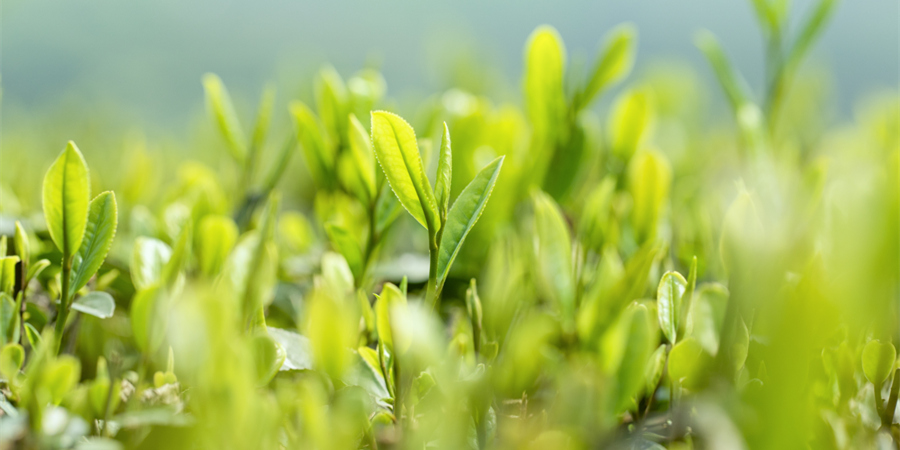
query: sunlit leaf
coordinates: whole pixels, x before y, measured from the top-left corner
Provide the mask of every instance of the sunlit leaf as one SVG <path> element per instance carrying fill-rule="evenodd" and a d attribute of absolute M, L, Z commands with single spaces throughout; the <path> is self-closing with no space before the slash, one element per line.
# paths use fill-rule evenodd
<path fill-rule="evenodd" d="M 446 221 L 450 198 L 452 177 L 452 155 L 450 134 L 446 122 L 443 125 L 443 132 L 440 149 L 434 191 L 436 200 L 442 221 Z"/>
<path fill-rule="evenodd" d="M 610 31 L 607 36 L 605 45 L 588 82 L 577 101 L 576 108 L 586 107 L 598 94 L 627 76 L 633 65 L 635 52 L 637 32 L 634 26 L 627 24 L 618 27 Z"/>
<path fill-rule="evenodd" d="M 115 301 L 107 292 L 94 291 L 75 300 L 72 305 L 72 309 L 87 314 L 103 319 L 109 318 L 113 316 L 115 309 Z"/>
<path fill-rule="evenodd" d="M 208 110 L 227 144 L 231 155 L 238 163 L 245 162 L 247 141 L 233 106 L 230 96 L 221 79 L 216 74 L 206 73 L 202 80 L 206 96 Z"/>
<path fill-rule="evenodd" d="M 663 275 L 660 281 L 657 291 L 657 298 L 658 318 L 661 329 L 669 342 L 673 343 L 677 342 L 678 338 L 677 332 L 680 326 L 681 314 L 683 299 L 687 285 L 687 282 L 682 275 L 677 272 L 668 272 Z"/>
<path fill-rule="evenodd" d="M 116 199 L 114 193 L 107 191 L 99 195 L 90 203 L 88 220 L 83 242 L 73 260 L 73 266 L 72 281 L 70 287 L 70 296 L 86 285 L 89 280 L 98 270 L 107 256 L 116 232 L 118 219 Z"/>
<path fill-rule="evenodd" d="M 53 241 L 66 257 L 75 254 L 81 245 L 87 223 L 90 187 L 87 166 L 81 153 L 74 142 L 70 141 L 45 175 L 42 189 L 43 209 L 49 233 Z"/>
<path fill-rule="evenodd" d="M 896 360 L 896 350 L 891 342 L 883 342 L 874 338 L 866 344 L 862 353 L 862 365 L 863 371 L 867 379 L 876 386 L 876 389 L 880 388 L 881 384 L 890 376 L 894 369 L 894 364 Z"/>
<path fill-rule="evenodd" d="M 143 237 L 138 237 L 134 242 L 134 246 L 130 268 L 132 281 L 137 290 L 142 290 L 159 282 L 162 280 L 163 269 L 170 259 L 172 255 L 172 249 L 166 244 L 158 239 Z"/>

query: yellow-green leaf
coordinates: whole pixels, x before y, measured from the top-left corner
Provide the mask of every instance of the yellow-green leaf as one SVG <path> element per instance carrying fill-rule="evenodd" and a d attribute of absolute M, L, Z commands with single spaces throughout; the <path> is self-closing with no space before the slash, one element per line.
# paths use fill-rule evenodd
<path fill-rule="evenodd" d="M 862 365 L 863 371 L 867 379 L 875 385 L 876 389 L 880 388 L 881 384 L 890 376 L 894 369 L 894 365 L 896 358 L 896 350 L 891 342 L 882 342 L 874 338 L 866 344 L 862 353 Z"/>
<path fill-rule="evenodd" d="M 442 221 L 446 220 L 450 199 L 452 176 L 452 160 L 451 141 L 448 127 L 445 121 L 443 125 L 443 133 L 439 157 L 434 190 L 437 203 Z"/>
<path fill-rule="evenodd" d="M 370 135 L 365 129 L 361 122 L 355 116 L 351 114 L 349 120 L 349 145 L 358 174 L 367 193 L 369 202 L 376 197 L 375 164 Z"/>
<path fill-rule="evenodd" d="M 53 241 L 66 258 L 78 251 L 84 235 L 87 222 L 90 186 L 87 166 L 81 153 L 73 142 L 69 141 L 67 146 L 52 165 L 44 177 L 42 193 L 43 209 L 49 232 Z"/>
<path fill-rule="evenodd" d="M 563 85 L 566 56 L 562 40 L 555 29 L 547 25 L 543 25 L 534 30 L 526 44 L 525 57 L 524 91 L 527 112 L 534 132 L 538 139 L 552 141 L 564 118 L 566 105 Z"/>
<path fill-rule="evenodd" d="M 165 243 L 155 238 L 139 237 L 135 239 L 130 268 L 132 281 L 136 290 L 142 290 L 158 283 L 162 278 L 163 268 L 170 259 L 172 255 L 172 249 Z"/>
<path fill-rule="evenodd" d="M 302 148 L 308 168 L 318 186 L 331 185 L 336 155 L 323 125 L 310 109 L 304 103 L 297 101 L 290 104 L 290 112 L 294 118 L 297 129 L 297 136 Z"/>
<path fill-rule="evenodd" d="M 199 228 L 198 245 L 198 259 L 201 272 L 209 277 L 213 277 L 219 272 L 237 240 L 238 234 L 238 229 L 232 218 L 221 215 L 208 215 L 201 220 Z"/>
<path fill-rule="evenodd" d="M 628 75 L 632 68 L 634 62 L 635 46 L 637 31 L 632 24 L 624 24 L 610 31 L 606 39 L 606 44 L 588 83 L 578 101 L 576 108 L 586 107 L 594 97 L 610 86 L 616 83 Z"/>
<path fill-rule="evenodd" d="M 247 151 L 246 149 L 247 141 L 235 111 L 230 97 L 221 79 L 216 74 L 208 73 L 203 76 L 202 81 L 206 95 L 207 106 L 210 114 L 217 125 L 227 144 L 230 153 L 235 160 L 240 163 L 245 161 Z"/>
<path fill-rule="evenodd" d="M 660 281 L 657 291 L 657 308 L 659 324 L 664 334 L 669 342 L 674 343 L 681 337 L 677 335 L 680 326 L 682 303 L 682 299 L 686 290 L 687 282 L 682 275 L 677 272 L 672 271 L 664 274 Z"/>
<path fill-rule="evenodd" d="M 424 227 L 431 233 L 436 233 L 441 227 L 437 206 L 430 183 L 425 173 L 413 128 L 398 115 L 383 111 L 372 112 L 372 140 L 376 157 L 393 191 L 404 208 Z"/>

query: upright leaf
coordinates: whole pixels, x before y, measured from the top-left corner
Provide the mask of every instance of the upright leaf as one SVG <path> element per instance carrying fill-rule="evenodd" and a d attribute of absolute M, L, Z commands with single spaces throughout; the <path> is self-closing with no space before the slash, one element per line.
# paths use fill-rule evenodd
<path fill-rule="evenodd" d="M 446 221 L 450 198 L 452 175 L 452 162 L 451 141 L 448 127 L 445 121 L 443 125 L 443 132 L 434 190 L 437 204 L 442 222 Z"/>
<path fill-rule="evenodd" d="M 335 223 L 329 223 L 325 225 L 325 229 L 331 243 L 335 250 L 339 252 L 345 259 L 352 272 L 355 279 L 359 280 L 362 276 L 363 258 L 362 251 L 356 238 L 346 229 Z"/>
<path fill-rule="evenodd" d="M 42 193 L 44 215 L 47 222 L 48 230 L 53 241 L 66 257 L 73 255 L 79 248 L 83 239 L 87 222 L 90 189 L 87 166 L 81 153 L 74 142 L 70 141 L 50 168 L 44 178 Z"/>
<path fill-rule="evenodd" d="M 297 101 L 290 104 L 290 111 L 294 118 L 297 129 L 297 135 L 303 151 L 307 166 L 318 186 L 326 186 L 331 184 L 336 156 L 325 129 L 320 121 L 304 103 Z"/>
<path fill-rule="evenodd" d="M 543 142 L 552 142 L 565 116 L 566 101 L 563 86 L 566 56 L 562 41 L 557 31 L 550 26 L 544 25 L 534 30 L 526 44 L 524 90 L 527 112 L 536 137 Z"/>
<path fill-rule="evenodd" d="M 866 344 L 862 353 L 862 365 L 863 371 L 867 379 L 878 389 L 880 388 L 882 383 L 890 376 L 894 369 L 894 364 L 896 360 L 896 350 L 891 342 L 882 342 L 874 338 Z"/>
<path fill-rule="evenodd" d="M 819 0 L 814 9 L 809 15 L 805 21 L 798 37 L 790 51 L 787 59 L 788 69 L 796 68 L 802 60 L 808 50 L 822 32 L 825 24 L 834 10 L 838 0 Z"/>
<path fill-rule="evenodd" d="M 703 52 L 713 69 L 720 84 L 725 92 L 735 114 L 739 112 L 746 103 L 750 102 L 750 91 L 746 82 L 735 70 L 722 49 L 718 41 L 711 32 L 704 30 L 697 35 L 695 42 L 698 48 Z"/>
<path fill-rule="evenodd" d="M 349 120 L 349 145 L 358 174 L 361 179 L 370 200 L 375 198 L 377 193 L 375 175 L 375 164 L 370 135 L 366 131 L 363 125 L 355 116 L 351 114 Z"/>
<path fill-rule="evenodd" d="M 235 111 L 230 97 L 221 79 L 216 74 L 208 73 L 203 76 L 202 81 L 206 95 L 206 99 L 209 112 L 217 125 L 227 144 L 231 155 L 237 162 L 242 163 L 246 160 L 246 147 L 247 141 Z"/>
<path fill-rule="evenodd" d="M 551 300 L 561 313 L 564 320 L 574 320 L 575 287 L 574 270 L 572 262 L 572 243 L 567 224 L 558 206 L 548 195 L 542 192 L 537 192 L 533 198 L 534 216 L 534 225 L 536 236 L 535 245 L 537 278 L 538 286 L 542 295 Z"/>
<path fill-rule="evenodd" d="M 73 295 L 85 285 L 101 266 L 108 253 L 115 235 L 117 226 L 117 205 L 114 193 L 107 191 L 97 196 L 90 202 L 88 220 L 83 242 L 73 261 L 73 269 L 72 282 L 70 286 L 70 295 Z"/>
<path fill-rule="evenodd" d="M 394 342 L 391 321 L 392 310 L 398 307 L 405 307 L 407 302 L 406 297 L 399 288 L 390 283 L 385 283 L 381 293 L 375 303 L 376 325 L 376 329 L 379 339 L 390 352 L 394 354 Z M 402 349 L 398 349 L 398 352 L 404 350 L 408 343 L 405 344 Z"/>
<path fill-rule="evenodd" d="M 30 245 L 28 236 L 20 222 L 16 220 L 15 224 L 14 245 L 16 254 L 27 268 L 29 264 L 30 260 Z"/>
<path fill-rule="evenodd" d="M 635 43 L 637 32 L 633 25 L 628 24 L 617 27 L 609 32 L 603 51 L 592 73 L 591 77 L 577 101 L 576 109 L 586 107 L 594 97 L 611 85 L 616 83 L 628 75 L 634 63 Z"/>
<path fill-rule="evenodd" d="M 238 228 L 232 219 L 226 216 L 214 215 L 208 215 L 200 221 L 198 241 L 198 259 L 201 272 L 210 277 L 214 276 L 218 273 L 235 244 L 238 236 Z"/>
<path fill-rule="evenodd" d="M 627 163 L 647 138 L 653 113 L 649 92 L 642 89 L 626 91 L 616 101 L 609 122 L 609 127 L 612 138 L 611 147 L 612 153 L 622 161 Z"/>
<path fill-rule="evenodd" d="M 659 324 L 664 334 L 669 342 L 673 343 L 677 342 L 681 315 L 682 299 L 686 289 L 687 282 L 682 275 L 677 272 L 668 272 L 663 275 L 660 281 L 657 292 L 657 308 Z"/>
<path fill-rule="evenodd" d="M 436 233 L 441 227 L 437 206 L 431 186 L 424 170 L 421 157 L 419 153 L 414 130 L 408 123 L 399 116 L 385 111 L 372 112 L 372 139 L 376 157 L 392 189 L 402 205 L 418 222 L 432 233 Z"/>
<path fill-rule="evenodd" d="M 650 240 L 656 236 L 658 224 L 667 202 L 672 177 L 670 165 L 663 155 L 655 151 L 642 151 L 632 159 L 629 169 L 629 189 L 633 199 L 632 222 L 639 241 Z"/>
<path fill-rule="evenodd" d="M 437 270 L 437 292 L 441 290 L 454 260 L 460 249 L 466 237 L 480 217 L 489 199 L 500 172 L 504 158 L 502 155 L 483 168 L 458 196 L 448 214 L 440 245 Z"/>

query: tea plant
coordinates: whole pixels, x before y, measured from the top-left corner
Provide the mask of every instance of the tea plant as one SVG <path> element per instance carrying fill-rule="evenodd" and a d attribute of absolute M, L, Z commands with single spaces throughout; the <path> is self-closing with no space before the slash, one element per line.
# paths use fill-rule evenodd
<path fill-rule="evenodd" d="M 368 67 L 345 79 L 329 66 L 314 76 L 312 99 L 278 98 L 273 87 L 264 90 L 251 130 L 219 77 L 202 76 L 214 141 L 197 131 L 199 151 L 154 149 L 127 140 L 122 160 L 100 148 L 69 143 L 53 162 L 4 142 L 3 167 L 22 167 L 0 183 L 0 448 L 836 448 L 895 448 L 898 443 L 900 247 L 900 100 L 894 91 L 861 103 L 855 120 L 823 128 L 818 94 L 801 64 L 836 4 L 818 1 L 789 40 L 789 1 L 753 0 L 766 43 L 766 88 L 757 102 L 710 33 L 697 38 L 731 106 L 734 126 L 717 122 L 703 111 L 701 83 L 691 69 L 675 65 L 631 73 L 637 49 L 637 29 L 627 24 L 611 30 L 586 73 L 568 63 L 562 37 L 550 26 L 537 27 L 525 44 L 521 107 L 455 88 L 421 101 L 416 109 L 396 107 L 379 72 Z M 618 83 L 625 83 L 607 110 L 596 101 Z M 91 199 L 92 186 L 108 189 Z"/>

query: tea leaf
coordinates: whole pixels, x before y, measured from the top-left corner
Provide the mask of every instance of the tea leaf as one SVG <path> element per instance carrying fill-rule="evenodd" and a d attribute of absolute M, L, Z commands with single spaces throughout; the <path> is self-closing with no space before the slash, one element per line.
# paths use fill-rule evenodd
<path fill-rule="evenodd" d="M 19 373 L 19 372 L 23 365 L 25 357 L 25 353 L 23 347 L 16 343 L 11 343 L 4 345 L 0 351 L 0 373 L 11 383 Z"/>
<path fill-rule="evenodd" d="M 82 245 L 78 250 L 73 261 L 73 270 L 72 283 L 70 287 L 70 296 L 74 294 L 87 284 L 90 279 L 101 266 L 108 253 L 115 235 L 117 226 L 117 205 L 114 193 L 107 191 L 94 198 L 90 204 L 87 224 Z"/>
<path fill-rule="evenodd" d="M 682 306 L 682 300 L 687 286 L 687 282 L 679 272 L 668 272 L 663 275 L 660 281 L 657 292 L 657 298 L 658 318 L 661 329 L 669 342 L 673 343 L 677 342 L 678 337 L 677 332 L 679 330 Z"/>
<path fill-rule="evenodd" d="M 391 321 L 392 310 L 399 307 L 405 307 L 407 302 L 405 295 L 394 285 L 390 283 L 385 283 L 381 294 L 375 302 L 376 325 L 376 329 L 379 339 L 390 352 L 394 354 L 394 346 L 393 331 Z M 399 353 L 406 348 L 398 350 Z"/>
<path fill-rule="evenodd" d="M 326 66 L 319 73 L 315 85 L 315 97 L 320 117 L 333 142 L 340 142 L 346 139 L 347 133 L 348 108 L 346 88 L 342 79 L 335 69 L 330 66 Z"/>
<path fill-rule="evenodd" d="M 672 347 L 669 355 L 668 372 L 671 379 L 681 381 L 692 376 L 699 368 L 700 357 L 702 353 L 702 348 L 694 338 L 687 338 Z"/>
<path fill-rule="evenodd" d="M 657 227 L 667 202 L 672 176 L 671 169 L 668 162 L 663 155 L 655 151 L 642 151 L 633 158 L 629 168 L 629 190 L 633 198 L 632 222 L 639 241 L 651 240 L 656 236 Z"/>
<path fill-rule="evenodd" d="M 358 242 L 346 229 L 334 223 L 327 223 L 325 227 L 326 232 L 333 247 L 344 257 L 352 272 L 354 279 L 360 279 L 362 275 L 363 261 L 362 251 Z"/>
<path fill-rule="evenodd" d="M 743 108 L 745 104 L 750 103 L 750 91 L 745 80 L 735 71 L 732 65 L 725 55 L 718 41 L 711 32 L 704 30 L 697 34 L 695 41 L 696 45 L 704 54 L 712 67 L 719 82 L 725 92 L 727 98 L 736 115 Z"/>
<path fill-rule="evenodd" d="M 370 201 L 375 198 L 377 193 L 375 175 L 375 164 L 373 151 L 369 133 L 367 133 L 363 125 L 355 116 L 351 114 L 349 120 L 349 146 L 353 156 L 353 160 L 356 165 L 358 174 L 361 180 Z"/>
<path fill-rule="evenodd" d="M 885 380 L 890 376 L 894 369 L 894 365 L 896 358 L 896 350 L 891 342 L 884 343 L 877 339 L 873 339 L 866 344 L 862 353 L 862 365 L 863 371 L 867 379 L 878 389 Z"/>
<path fill-rule="evenodd" d="M 317 185 L 328 186 L 332 183 L 333 172 L 336 156 L 330 142 L 327 139 L 327 132 L 320 121 L 304 103 L 297 101 L 290 104 L 290 111 L 294 118 L 298 138 L 304 154 L 307 166 Z"/>
<path fill-rule="evenodd" d="M 594 98 L 610 86 L 618 82 L 627 76 L 633 67 L 636 43 L 637 31 L 633 25 L 627 24 L 616 27 L 608 33 L 602 55 L 598 60 L 591 77 L 580 96 L 576 98 L 575 109 L 580 109 L 589 105 Z"/>
<path fill-rule="evenodd" d="M 383 111 L 372 112 L 372 140 L 376 157 L 393 191 L 404 208 L 424 227 L 431 233 L 436 233 L 441 227 L 437 206 L 432 189 L 424 170 L 421 157 L 419 153 L 414 129 L 398 115 Z"/>
<path fill-rule="evenodd" d="M 550 26 L 542 25 L 533 31 L 528 40 L 525 52 L 524 96 L 529 120 L 538 139 L 543 142 L 554 142 L 557 131 L 561 126 L 565 116 L 566 104 L 563 83 L 566 60 L 565 50 L 558 32 Z"/>
<path fill-rule="evenodd" d="M 188 221 L 182 228 L 177 241 L 172 251 L 171 256 L 163 268 L 161 273 L 162 281 L 167 285 L 171 285 L 175 283 L 179 276 L 181 276 L 189 263 L 191 256 L 191 250 L 193 243 L 193 225 L 192 221 Z"/>
<path fill-rule="evenodd" d="M 131 277 L 136 290 L 142 290 L 156 284 L 161 281 L 164 266 L 168 263 L 172 255 L 172 250 L 167 244 L 155 238 L 139 237 L 135 240 L 132 256 L 131 265 Z"/>
<path fill-rule="evenodd" d="M 534 211 L 534 225 L 536 236 L 535 250 L 537 259 L 536 264 L 538 286 L 542 295 L 550 300 L 553 305 L 561 312 L 562 317 L 568 320 L 574 319 L 575 307 L 575 290 L 574 269 L 572 263 L 572 243 L 567 224 L 558 206 L 548 195 L 542 192 L 537 192 L 532 199 Z"/>
<path fill-rule="evenodd" d="M 247 152 L 246 145 L 247 141 L 233 106 L 230 96 L 221 79 L 216 74 L 208 73 L 203 76 L 202 82 L 205 91 L 208 110 L 222 135 L 226 141 L 230 154 L 237 162 L 241 163 L 245 162 Z"/>
<path fill-rule="evenodd" d="M 272 86 L 267 86 L 263 91 L 257 111 L 257 116 L 248 153 L 248 161 L 254 161 L 265 141 L 270 125 L 272 112 L 275 101 L 275 88 Z"/>
<path fill-rule="evenodd" d="M 434 192 L 442 223 L 446 223 L 450 199 L 452 176 L 452 160 L 451 141 L 448 127 L 445 121 L 443 125 L 443 132 L 440 150 Z"/>
<path fill-rule="evenodd" d="M 0 292 L 12 296 L 14 290 L 16 278 L 16 265 L 19 261 L 19 256 L 8 256 L 0 258 Z"/>
<path fill-rule="evenodd" d="M 43 209 L 49 232 L 53 241 L 66 258 L 73 255 L 81 245 L 87 223 L 90 187 L 87 166 L 81 153 L 74 142 L 70 141 L 45 175 L 42 189 Z"/>
<path fill-rule="evenodd" d="M 451 266 L 468 234 L 480 217 L 489 199 L 500 172 L 504 158 L 502 155 L 483 168 L 458 196 L 448 214 L 439 249 L 438 264 L 437 292 L 440 292 L 447 277 Z"/>
<path fill-rule="evenodd" d="M 788 70 L 795 68 L 802 60 L 815 40 L 816 40 L 823 30 L 825 24 L 833 12 L 838 0 L 819 0 L 814 9 L 805 20 L 799 35 L 793 46 L 790 50 L 787 57 Z"/>
<path fill-rule="evenodd" d="M 30 260 L 30 244 L 27 234 L 19 221 L 15 221 L 14 247 L 16 254 L 27 268 L 29 264 Z"/>
<path fill-rule="evenodd" d="M 313 367 L 312 360 L 312 353 L 309 339 L 297 333 L 287 330 L 271 327 L 267 327 L 269 334 L 284 350 L 286 357 L 280 370 L 284 371 L 291 370 L 308 370 Z"/>
<path fill-rule="evenodd" d="M 116 304 L 113 298 L 107 292 L 94 291 L 74 301 L 71 309 L 103 319 L 112 317 L 114 313 Z"/>
<path fill-rule="evenodd" d="M 617 99 L 610 117 L 609 129 L 612 135 L 612 152 L 623 162 L 628 162 L 646 139 L 653 114 L 652 104 L 647 90 L 631 90 L 623 94 Z"/>
<path fill-rule="evenodd" d="M 213 277 L 219 272 L 236 242 L 238 235 L 238 228 L 232 219 L 226 216 L 216 215 L 208 215 L 201 220 L 199 228 L 198 245 L 198 259 L 201 272 L 209 277 Z"/>

